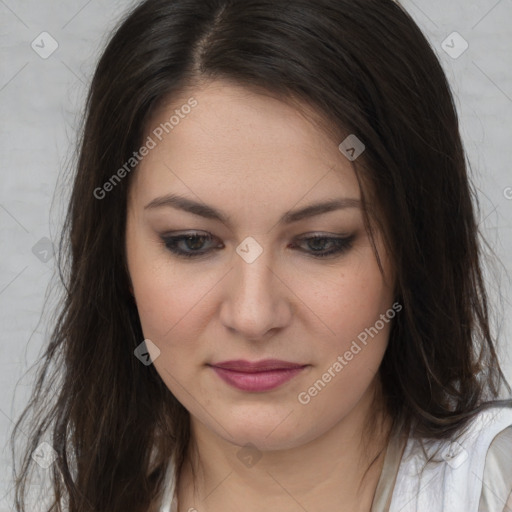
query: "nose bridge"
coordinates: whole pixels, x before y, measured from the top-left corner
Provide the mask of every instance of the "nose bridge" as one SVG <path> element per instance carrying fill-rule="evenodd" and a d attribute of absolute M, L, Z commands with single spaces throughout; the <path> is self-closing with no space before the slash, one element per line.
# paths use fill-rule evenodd
<path fill-rule="evenodd" d="M 283 297 L 278 285 L 279 281 L 274 275 L 275 271 L 272 262 L 272 256 L 270 251 L 263 250 L 251 263 L 238 253 L 235 257 L 233 270 L 226 299 L 228 305 L 224 309 L 225 313 L 223 319 L 225 325 L 235 329 L 246 338 L 258 338 L 262 336 L 270 329 L 279 326 L 283 318 L 279 318 L 283 311 L 281 302 Z M 243 248 L 243 244 L 239 248 Z"/>
<path fill-rule="evenodd" d="M 272 268 L 272 259 L 270 251 L 263 249 L 261 253 L 253 261 L 244 259 L 244 257 L 238 254 L 235 258 L 234 280 L 235 292 L 239 301 L 250 302 L 254 302 L 263 301 L 267 303 L 272 301 L 274 282 L 274 274 Z M 242 243 L 238 250 L 244 250 Z"/>

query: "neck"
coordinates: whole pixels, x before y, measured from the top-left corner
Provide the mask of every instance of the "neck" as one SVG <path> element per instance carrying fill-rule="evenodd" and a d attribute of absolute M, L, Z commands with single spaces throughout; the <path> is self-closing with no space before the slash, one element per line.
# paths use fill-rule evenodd
<path fill-rule="evenodd" d="M 392 422 L 385 411 L 372 411 L 373 393 L 369 391 L 350 412 L 330 429 L 310 442 L 286 449 L 261 452 L 256 452 L 257 463 L 249 466 L 241 463 L 239 447 L 221 438 L 198 422 L 192 421 L 191 445 L 178 482 L 179 512 L 195 509 L 200 512 L 232 512 L 242 510 L 249 512 L 265 510 L 271 512 L 295 512 L 301 509 L 311 512 L 330 510 L 357 512 L 369 512 L 371 507 L 383 465 Z M 369 436 L 364 432 L 369 416 L 376 419 L 374 432 Z"/>

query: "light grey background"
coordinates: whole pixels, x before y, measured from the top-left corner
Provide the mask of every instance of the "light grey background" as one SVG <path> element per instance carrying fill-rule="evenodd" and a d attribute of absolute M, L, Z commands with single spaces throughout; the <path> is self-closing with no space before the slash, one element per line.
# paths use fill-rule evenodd
<path fill-rule="evenodd" d="M 91 75 L 110 30 L 129 7 L 138 2 L 115 0 L 0 0 L 0 113 L 1 125 L 0 148 L 0 319 L 2 330 L 0 355 L 0 512 L 11 511 L 12 491 L 10 452 L 7 445 L 13 423 L 26 403 L 34 374 L 21 378 L 43 347 L 49 323 L 47 313 L 41 318 L 47 285 L 52 277 L 55 262 L 48 239 L 57 242 L 64 207 L 69 191 L 62 178 L 74 153 L 76 129 Z M 502 358 L 508 379 L 512 379 L 511 348 L 511 286 L 506 273 L 512 274 L 512 175 L 510 168 L 512 157 L 512 0 L 403 0 L 402 4 L 409 11 L 428 37 L 440 58 L 453 88 L 460 117 L 462 133 L 481 203 L 480 225 L 504 266 L 498 279 L 503 287 L 505 317 L 502 321 Z M 48 32 L 58 45 L 54 53 L 44 60 L 31 46 L 32 42 L 39 53 L 50 50 L 52 41 L 41 32 Z M 454 53 L 463 48 L 463 40 L 451 35 L 456 30 L 469 45 L 466 51 L 456 58 Z M 495 281 L 490 281 L 491 293 L 496 293 Z M 57 183 L 61 185 L 54 199 Z"/>

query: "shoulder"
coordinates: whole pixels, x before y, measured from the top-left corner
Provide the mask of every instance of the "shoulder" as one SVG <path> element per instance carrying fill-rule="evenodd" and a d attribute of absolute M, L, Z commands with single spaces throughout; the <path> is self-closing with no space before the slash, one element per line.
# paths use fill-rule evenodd
<path fill-rule="evenodd" d="M 466 512 L 503 512 L 512 486 L 512 473 L 510 469 L 512 448 L 512 407 L 493 407 L 480 412 L 471 422 L 462 435 L 452 440 L 427 441 L 410 437 L 407 441 L 400 465 L 390 511 L 402 509 L 413 512 L 427 510 L 431 512 L 449 512 L 462 510 Z M 484 508 L 478 508 L 481 502 Z"/>
<path fill-rule="evenodd" d="M 512 508 L 512 423 L 496 435 L 490 445 L 486 455 L 485 466 L 482 478 L 483 484 L 480 499 L 480 509 L 486 511 L 505 511 L 507 506 Z"/>

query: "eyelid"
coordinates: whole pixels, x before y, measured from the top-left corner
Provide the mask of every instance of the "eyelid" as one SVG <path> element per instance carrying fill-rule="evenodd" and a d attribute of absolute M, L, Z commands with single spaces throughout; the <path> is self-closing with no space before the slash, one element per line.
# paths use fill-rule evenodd
<path fill-rule="evenodd" d="M 296 236 L 295 239 L 314 238 L 348 238 L 355 235 L 355 233 L 346 232 L 342 233 L 337 233 L 317 231 L 312 231 L 314 232 L 309 232 Z"/>
<path fill-rule="evenodd" d="M 321 251 L 299 251 L 317 260 L 323 258 L 327 259 L 331 257 L 335 258 L 340 257 L 346 252 L 352 248 L 353 241 L 356 237 L 356 232 L 350 235 L 342 234 L 329 234 L 318 232 L 304 233 L 294 239 L 300 242 L 311 240 L 325 240 L 329 243 L 337 245 L 334 249 Z M 190 260 L 206 258 L 214 251 L 225 247 L 214 247 L 206 250 L 190 251 L 176 249 L 177 244 L 189 238 L 203 238 L 209 241 L 219 238 L 210 233 L 201 231 L 186 231 L 160 235 L 163 243 L 167 250 L 172 253 L 177 257 Z M 296 243 L 291 245 L 296 247 Z M 172 244 L 173 248 L 168 246 Z"/>
<path fill-rule="evenodd" d="M 191 229 L 193 230 L 181 230 L 161 233 L 159 236 L 166 239 L 180 237 L 202 237 L 214 239 L 218 239 L 220 238 L 207 231 Z M 356 233 L 345 232 L 339 233 L 316 231 L 311 231 L 295 236 L 294 239 L 301 240 L 305 238 L 348 238 L 355 235 Z"/>

